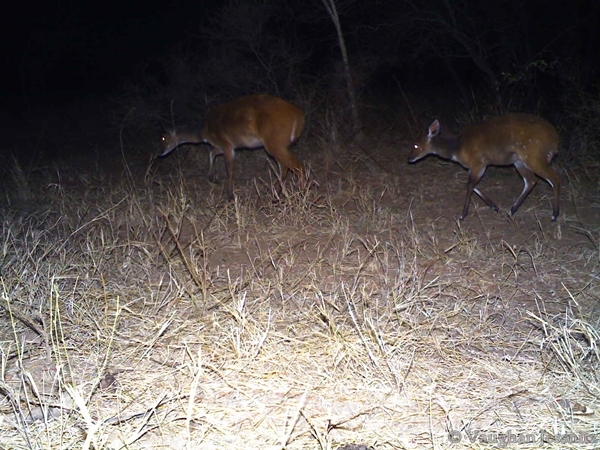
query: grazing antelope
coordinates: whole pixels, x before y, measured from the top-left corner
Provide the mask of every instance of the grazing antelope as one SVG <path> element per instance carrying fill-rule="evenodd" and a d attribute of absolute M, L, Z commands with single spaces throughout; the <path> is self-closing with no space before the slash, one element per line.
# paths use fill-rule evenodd
<path fill-rule="evenodd" d="M 224 155 L 228 179 L 228 199 L 233 199 L 233 164 L 235 149 L 244 148 L 254 149 L 262 147 L 278 162 L 281 180 L 285 180 L 288 170 L 296 172 L 302 185 L 305 175 L 303 165 L 288 151 L 288 146 L 297 140 L 303 131 L 305 116 L 300 108 L 277 97 L 266 95 L 249 95 L 216 106 L 207 114 L 201 132 L 184 128 L 167 129 L 162 137 L 162 147 L 158 156 L 165 156 L 180 146 L 207 143 L 212 146 L 209 158 L 209 181 L 217 182 L 214 172 L 214 157 Z"/>
<path fill-rule="evenodd" d="M 477 124 L 470 125 L 457 137 L 449 137 L 439 136 L 440 122 L 436 119 L 429 128 L 427 136 L 417 141 L 408 158 L 408 163 L 413 163 L 430 154 L 434 154 L 459 163 L 469 171 L 466 197 L 460 221 L 467 216 L 471 196 L 474 191 L 488 205 L 498 213 L 499 208 L 484 194 L 476 187 L 489 165 L 503 166 L 514 165 L 524 182 L 523 190 L 510 210 L 512 217 L 537 183 L 537 176 L 547 181 L 553 189 L 553 208 L 552 221 L 556 220 L 559 214 L 559 200 L 560 180 L 558 175 L 549 165 L 558 150 L 559 136 L 554 126 L 544 119 L 529 114 L 515 113 L 492 118 Z"/>

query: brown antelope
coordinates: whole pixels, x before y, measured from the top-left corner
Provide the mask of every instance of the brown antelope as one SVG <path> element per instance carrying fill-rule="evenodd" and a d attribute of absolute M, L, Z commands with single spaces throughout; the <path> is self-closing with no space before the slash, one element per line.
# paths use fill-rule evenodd
<path fill-rule="evenodd" d="M 288 147 L 299 138 L 303 130 L 305 119 L 304 113 L 300 108 L 277 97 L 266 95 L 248 95 L 216 106 L 207 114 L 201 132 L 184 128 L 167 129 L 162 137 L 162 146 L 159 156 L 165 156 L 180 146 L 207 143 L 212 146 L 209 158 L 209 180 L 213 182 L 217 181 L 214 171 L 214 158 L 220 155 L 224 156 L 228 180 L 228 199 L 233 199 L 233 164 L 235 149 L 242 148 L 253 149 L 263 147 L 278 163 L 281 181 L 285 180 L 288 170 L 296 172 L 301 183 L 304 183 L 305 172 L 302 164 L 289 152 Z"/>
<path fill-rule="evenodd" d="M 476 187 L 489 165 L 503 166 L 514 165 L 524 182 L 523 190 L 510 210 L 511 216 L 515 214 L 523 202 L 537 183 L 537 176 L 547 181 L 553 189 L 552 205 L 553 209 L 552 220 L 556 220 L 559 214 L 559 200 L 560 180 L 558 175 L 549 165 L 558 150 L 559 136 L 554 126 L 544 119 L 529 114 L 515 113 L 492 118 L 477 124 L 468 126 L 458 137 L 447 137 L 439 136 L 440 124 L 436 119 L 429 128 L 428 135 L 415 143 L 407 161 L 412 164 L 431 153 L 459 163 L 469 171 L 466 197 L 460 221 L 467 216 L 471 196 L 474 191 L 488 205 L 498 213 L 499 208 Z"/>

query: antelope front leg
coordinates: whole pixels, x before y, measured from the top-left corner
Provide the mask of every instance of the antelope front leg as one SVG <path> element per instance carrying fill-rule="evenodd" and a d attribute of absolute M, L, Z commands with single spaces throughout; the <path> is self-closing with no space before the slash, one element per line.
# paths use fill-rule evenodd
<path fill-rule="evenodd" d="M 210 182 L 215 183 L 219 183 L 218 177 L 216 176 L 214 166 L 214 161 L 215 157 L 220 155 L 223 154 L 222 150 L 216 147 L 213 147 L 210 152 L 209 155 L 209 167 L 208 178 Z"/>

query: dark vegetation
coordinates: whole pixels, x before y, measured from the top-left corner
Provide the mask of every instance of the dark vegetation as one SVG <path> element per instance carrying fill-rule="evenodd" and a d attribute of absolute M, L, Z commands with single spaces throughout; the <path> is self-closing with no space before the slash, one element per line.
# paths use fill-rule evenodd
<path fill-rule="evenodd" d="M 84 50 L 74 53 L 78 34 L 72 31 L 69 51 L 58 48 L 46 52 L 43 58 L 21 58 L 19 68 L 21 89 L 14 89 L 5 97 L 10 107 L 2 121 L 8 138 L 3 153 L 61 155 L 87 153 L 80 147 L 121 135 L 126 153 L 150 151 L 143 143 L 162 121 L 199 120 L 212 105 L 249 93 L 266 92 L 294 101 L 304 108 L 315 126 L 326 127 L 324 118 L 329 113 L 344 130 L 344 139 L 351 141 L 359 131 L 369 133 L 372 122 L 402 129 L 404 138 L 421 133 L 434 117 L 453 129 L 501 113 L 518 111 L 539 114 L 559 126 L 563 143 L 560 158 L 597 159 L 597 135 L 594 124 L 598 106 L 598 66 L 593 55 L 599 32 L 595 22 L 599 8 L 594 2 L 565 2 L 550 6 L 541 1 L 482 4 L 473 1 L 373 2 L 317 0 L 311 3 L 290 1 L 274 2 L 226 2 L 191 11 L 200 17 L 185 29 L 169 28 L 170 33 L 177 35 L 176 42 L 153 53 L 139 47 L 144 59 L 121 57 L 137 61 L 130 74 L 117 76 L 120 86 L 107 92 L 96 73 L 78 74 L 77 78 L 87 80 L 91 89 L 60 82 L 67 57 L 85 59 Z M 340 51 L 343 43 L 345 59 Z"/>

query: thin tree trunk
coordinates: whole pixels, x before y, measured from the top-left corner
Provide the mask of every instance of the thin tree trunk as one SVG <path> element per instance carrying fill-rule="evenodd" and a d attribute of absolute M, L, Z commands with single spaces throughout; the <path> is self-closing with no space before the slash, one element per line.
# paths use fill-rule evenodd
<path fill-rule="evenodd" d="M 321 0 L 335 26 L 338 38 L 339 45 L 342 57 L 343 65 L 346 81 L 347 93 L 350 104 L 350 108 L 352 116 L 353 126 L 353 131 L 359 132 L 361 127 L 356 99 L 356 94 L 349 62 L 344 38 L 339 17 L 336 6 L 335 0 Z"/>

